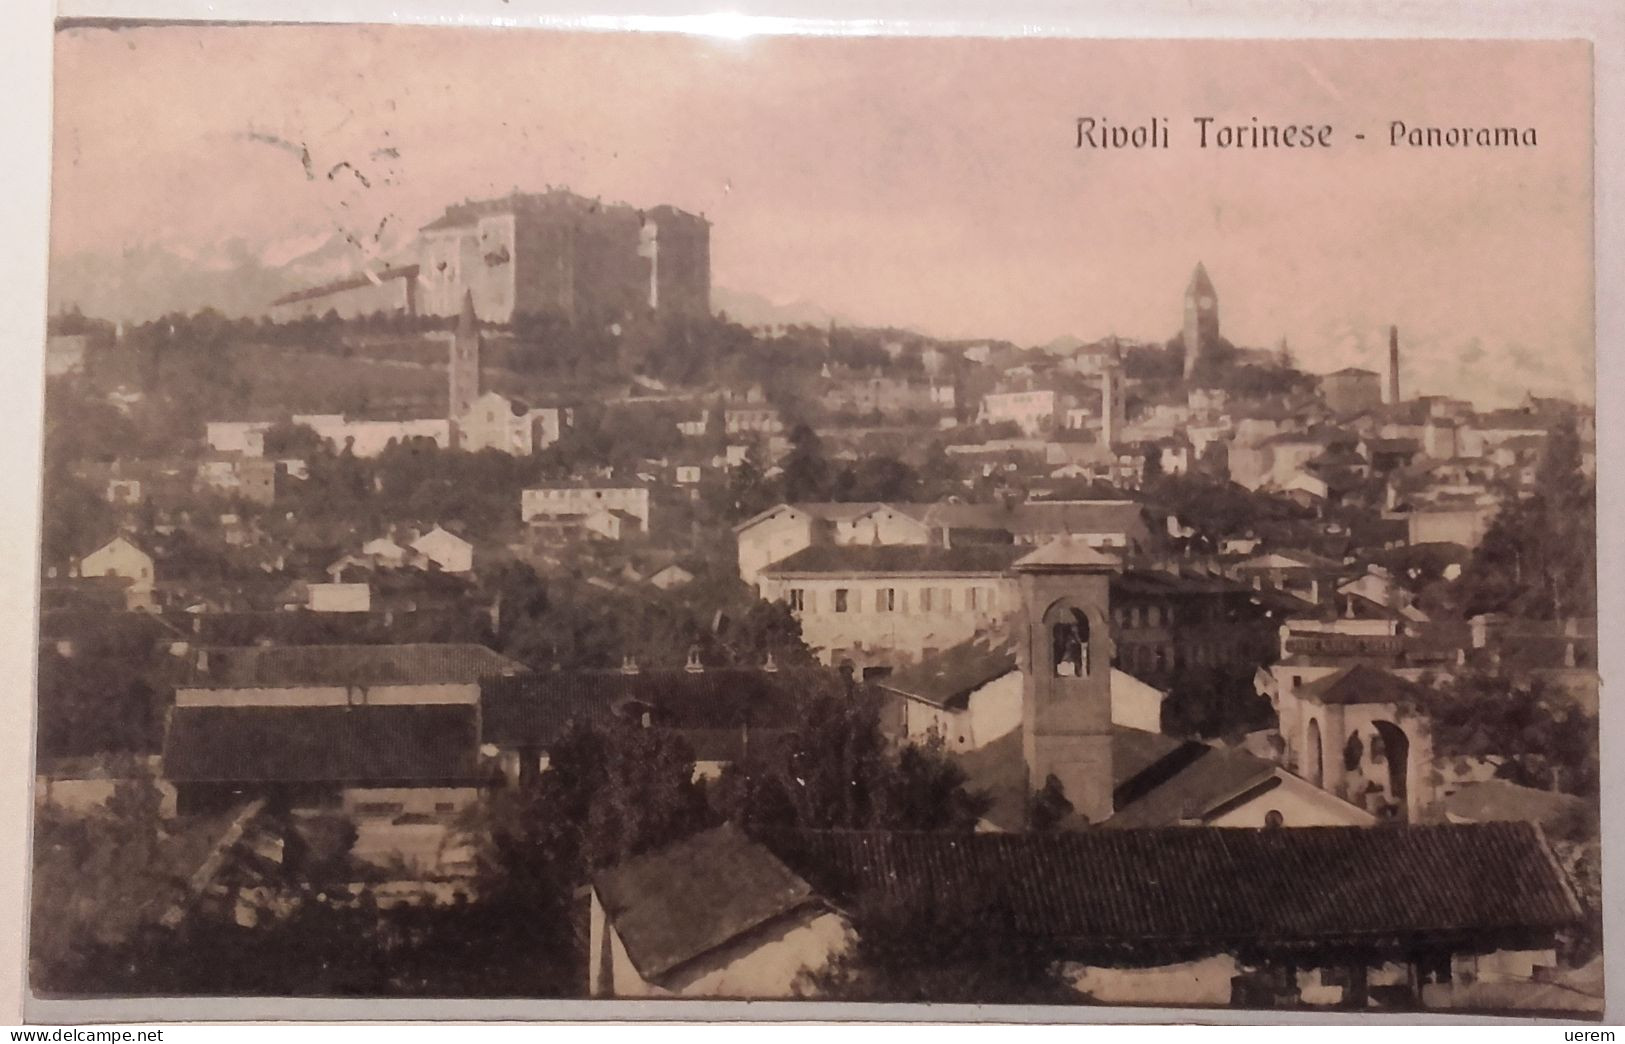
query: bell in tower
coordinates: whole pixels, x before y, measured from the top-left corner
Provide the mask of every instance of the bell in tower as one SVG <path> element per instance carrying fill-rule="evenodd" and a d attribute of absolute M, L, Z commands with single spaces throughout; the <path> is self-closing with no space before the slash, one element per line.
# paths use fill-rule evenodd
<path fill-rule="evenodd" d="M 1022 597 L 1026 632 L 1022 639 L 1024 751 L 1030 793 L 1044 789 L 1052 777 L 1073 809 L 1070 826 L 1102 822 L 1113 813 L 1113 786 L 1111 696 L 1110 577 L 1122 568 L 1117 560 L 1093 548 L 1080 538 L 1068 536 L 1047 543 L 1014 564 Z"/>

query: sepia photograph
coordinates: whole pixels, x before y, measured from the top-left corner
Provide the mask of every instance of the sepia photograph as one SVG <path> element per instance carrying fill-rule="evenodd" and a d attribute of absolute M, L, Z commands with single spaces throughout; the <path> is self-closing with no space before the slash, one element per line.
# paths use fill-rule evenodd
<path fill-rule="evenodd" d="M 1585 40 L 1065 38 L 699 34 L 427 25 L 193 23 L 66 18 L 56 24 L 26 976 L 32 1005 L 153 997 L 177 1021 L 207 998 L 588 1002 L 586 1018 L 636 999 L 683 1020 L 719 1001 L 806 1001 L 803 1019 L 859 1002 L 917 1020 L 927 1005 L 980 1005 L 1084 1023 L 1122 1010 L 1603 1018 L 1592 47 Z"/>

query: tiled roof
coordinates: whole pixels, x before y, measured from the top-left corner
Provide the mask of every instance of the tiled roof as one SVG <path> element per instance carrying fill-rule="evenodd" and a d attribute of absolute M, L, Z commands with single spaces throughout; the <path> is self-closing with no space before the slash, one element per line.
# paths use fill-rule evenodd
<path fill-rule="evenodd" d="M 1543 828 L 1560 830 L 1571 820 L 1595 825 L 1596 808 L 1582 798 L 1573 795 L 1527 787 L 1507 780 L 1494 779 L 1460 785 L 1454 794 L 1438 802 L 1437 812 L 1454 822 L 1522 821 L 1542 824 Z"/>
<path fill-rule="evenodd" d="M 849 573 L 913 575 L 931 573 L 1003 573 L 1027 549 L 1003 545 L 978 544 L 971 546 L 947 548 L 920 545 L 848 546 L 819 545 L 806 548 L 762 571 L 766 575 L 791 575 L 799 573 L 845 574 Z"/>
<path fill-rule="evenodd" d="M 469 704 L 291 707 L 174 707 L 166 734 L 163 758 L 163 776 L 171 782 L 280 783 L 331 783 L 468 781 L 474 779 L 478 744 L 476 708 Z"/>
<path fill-rule="evenodd" d="M 708 669 L 700 673 L 681 670 L 644 670 L 632 675 L 616 670 L 556 671 L 489 679 L 482 684 L 482 742 L 508 747 L 531 746 L 546 749 L 574 725 L 603 725 L 622 719 L 627 704 L 649 708 L 657 726 L 682 731 L 725 730 L 737 732 L 740 726 L 750 725 L 753 737 L 760 730 L 782 730 L 795 720 L 795 707 L 806 692 L 831 679 L 824 670 L 788 670 L 769 672 L 756 669 Z M 699 737 L 694 738 L 697 756 L 701 753 Z"/>
<path fill-rule="evenodd" d="M 1298 697 L 1327 705 L 1387 703 L 1415 704 L 1426 698 L 1427 690 L 1395 674 L 1364 664 L 1356 664 L 1306 684 L 1297 693 Z"/>
<path fill-rule="evenodd" d="M 1203 819 L 1215 809 L 1273 779 L 1276 766 L 1243 750 L 1209 747 L 1195 752 L 1196 756 L 1141 796 L 1121 804 L 1103 826 L 1114 828 L 1158 827 L 1177 825 L 1182 821 Z"/>
<path fill-rule="evenodd" d="M 1541 833 L 1525 823 L 1378 827 L 1312 827 L 1259 830 L 1198 827 L 1001 834 L 798 832 L 771 835 L 769 847 L 823 894 L 843 904 L 877 893 L 905 903 L 935 903 L 975 894 L 989 930 L 1009 930 L 1029 940 L 1046 939 L 1085 950 L 1124 947 L 1298 948 L 1353 942 L 1370 944 L 1494 938 L 1497 934 L 1540 935 L 1578 923 L 1583 914 L 1578 900 Z"/>
<path fill-rule="evenodd" d="M 1125 500 L 1070 500 L 1062 501 L 1028 501 L 1012 505 L 941 502 L 865 502 L 843 503 L 803 502 L 776 506 L 735 527 L 740 532 L 788 508 L 824 521 L 839 522 L 858 518 L 878 510 L 890 509 L 935 529 L 962 530 L 1002 530 L 1031 540 L 1062 534 L 1125 533 L 1133 543 L 1150 539 L 1140 503 Z"/>
<path fill-rule="evenodd" d="M 1001 830 L 1016 831 L 1024 830 L 1029 789 L 1024 751 L 1024 727 L 1020 726 L 977 749 L 950 755 L 966 775 L 968 789 L 985 792 L 993 803 L 982 819 Z M 1142 793 L 1190 761 L 1203 745 L 1123 726 L 1112 727 L 1112 759 L 1114 794 L 1129 797 Z"/>
<path fill-rule="evenodd" d="M 41 641 L 73 640 L 111 647 L 120 643 L 151 643 L 184 640 L 187 636 L 156 613 L 141 611 L 113 611 L 89 609 L 49 609 L 40 614 L 39 632 Z"/>
<path fill-rule="evenodd" d="M 898 669 L 878 685 L 883 689 L 920 699 L 944 708 L 964 709 L 972 692 L 1018 668 L 1014 640 L 991 641 L 984 637 L 961 643 Z"/>
<path fill-rule="evenodd" d="M 727 823 L 594 874 L 591 883 L 631 961 L 645 981 L 656 982 L 687 963 L 768 922 L 817 901 L 809 885 L 763 847 L 747 838 L 738 827 Z"/>
<path fill-rule="evenodd" d="M 1071 572 L 1112 572 L 1121 568 L 1121 559 L 1097 550 L 1082 536 L 1062 535 L 1049 540 L 1019 558 L 1013 565 L 1018 570 L 1059 570 Z"/>
<path fill-rule="evenodd" d="M 315 685 L 371 686 L 382 685 L 472 683 L 488 676 L 525 672 L 525 666 L 481 645 L 467 644 L 341 645 L 217 648 L 206 650 L 206 665 L 197 669 L 187 685 L 202 688 L 284 687 Z"/>

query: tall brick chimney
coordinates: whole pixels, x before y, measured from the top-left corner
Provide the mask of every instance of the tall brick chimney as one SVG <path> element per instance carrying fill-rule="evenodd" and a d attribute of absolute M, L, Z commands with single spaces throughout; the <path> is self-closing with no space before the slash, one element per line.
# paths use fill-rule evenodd
<path fill-rule="evenodd" d="M 1400 403 L 1399 366 L 1399 348 L 1397 332 L 1397 325 L 1391 325 L 1389 335 L 1388 394 L 1387 402 L 1391 405 Z"/>

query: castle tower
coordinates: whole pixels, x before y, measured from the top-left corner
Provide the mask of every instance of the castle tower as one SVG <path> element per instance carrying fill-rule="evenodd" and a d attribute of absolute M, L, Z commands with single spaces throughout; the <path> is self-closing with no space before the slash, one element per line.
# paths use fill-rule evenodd
<path fill-rule="evenodd" d="M 1020 637 L 1020 660 L 1023 672 L 1023 740 L 1029 792 L 1037 792 L 1053 775 L 1073 809 L 1072 826 L 1103 822 L 1113 811 L 1111 684 L 1112 641 L 1110 637 L 1109 588 L 1111 574 L 1121 569 L 1119 561 L 1092 548 L 1081 538 L 1066 535 L 1046 543 L 1014 564 L 1022 599 L 1025 634 Z"/>
<path fill-rule="evenodd" d="M 480 336 L 471 291 L 466 291 L 462 310 L 450 349 L 449 372 L 449 418 L 455 426 L 469 411 L 480 394 Z"/>
<path fill-rule="evenodd" d="M 1185 350 L 1184 375 L 1187 380 L 1191 378 L 1201 360 L 1219 339 L 1219 316 L 1216 292 L 1203 264 L 1198 262 L 1184 296 L 1184 318 L 1182 339 Z"/>
<path fill-rule="evenodd" d="M 1389 333 L 1389 347 L 1387 401 L 1391 405 L 1397 404 L 1401 401 L 1400 396 L 1399 371 L 1399 346 L 1397 334 L 1397 326 L 1391 326 Z"/>

